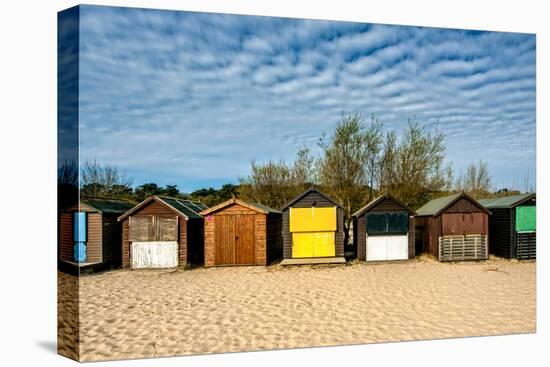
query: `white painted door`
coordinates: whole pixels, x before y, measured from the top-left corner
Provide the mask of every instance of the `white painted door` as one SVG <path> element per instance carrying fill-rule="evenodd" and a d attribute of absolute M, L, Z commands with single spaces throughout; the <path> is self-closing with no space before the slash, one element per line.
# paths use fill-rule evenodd
<path fill-rule="evenodd" d="M 408 258 L 408 235 L 394 235 L 392 236 L 367 236 L 367 244 L 366 242 L 367 250 L 367 261 L 403 260 Z"/>
<path fill-rule="evenodd" d="M 131 255 L 131 267 L 135 269 L 144 268 L 168 268 L 177 267 L 178 263 L 178 243 L 174 241 L 153 241 L 151 242 L 132 242 Z"/>

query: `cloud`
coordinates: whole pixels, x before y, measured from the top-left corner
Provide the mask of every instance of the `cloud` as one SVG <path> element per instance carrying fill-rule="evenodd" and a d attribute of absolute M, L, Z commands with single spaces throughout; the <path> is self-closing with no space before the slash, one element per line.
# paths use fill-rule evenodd
<path fill-rule="evenodd" d="M 82 6 L 81 18 L 80 91 L 81 154 L 85 158 L 94 158 L 125 167 L 138 184 L 148 181 L 175 184 L 186 190 L 229 182 L 248 173 L 250 160 L 292 159 L 297 150 L 306 143 L 317 151 L 316 142 L 323 130 L 329 132 L 344 111 L 359 111 L 368 117 L 372 112 L 384 121 L 386 128 L 401 130 L 411 118 L 432 126 L 436 121 L 447 136 L 447 158 L 459 169 L 473 160 L 484 159 L 494 171 L 496 185 L 511 185 L 515 175 L 535 174 L 535 35 L 309 20 L 89 6 Z"/>

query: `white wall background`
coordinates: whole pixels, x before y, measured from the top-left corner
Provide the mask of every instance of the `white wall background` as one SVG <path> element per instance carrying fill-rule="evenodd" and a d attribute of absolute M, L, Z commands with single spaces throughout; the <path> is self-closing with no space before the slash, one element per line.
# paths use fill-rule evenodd
<path fill-rule="evenodd" d="M 0 365 L 9 366 L 18 365 L 63 366 L 76 364 L 55 354 L 56 332 L 56 237 L 55 205 L 56 179 L 56 12 L 78 3 L 73 1 L 50 0 L 38 2 L 23 1 L 3 2 L 0 14 L 0 41 L 1 49 L 0 88 L 2 100 L 0 111 L 0 190 L 3 199 L 0 214 L 1 277 L 0 312 Z M 376 365 L 406 363 L 438 366 L 493 365 L 505 366 L 544 365 L 549 361 L 548 288 L 548 229 L 544 225 L 548 219 L 548 176 L 544 157 L 547 152 L 549 109 L 541 102 L 549 99 L 549 31 L 545 2 L 528 0 L 511 2 L 470 0 L 454 1 L 421 0 L 407 1 L 386 0 L 373 2 L 341 0 L 324 3 L 292 0 L 172 1 L 86 1 L 95 4 L 146 7 L 355 21 L 537 33 L 537 106 L 537 173 L 539 232 L 537 270 L 538 305 L 537 334 L 500 337 L 491 337 L 264 352 L 142 360 L 105 363 L 94 363 L 94 366 L 114 365 L 121 366 L 208 366 L 221 364 L 235 366 L 314 364 L 319 366 L 355 363 Z"/>

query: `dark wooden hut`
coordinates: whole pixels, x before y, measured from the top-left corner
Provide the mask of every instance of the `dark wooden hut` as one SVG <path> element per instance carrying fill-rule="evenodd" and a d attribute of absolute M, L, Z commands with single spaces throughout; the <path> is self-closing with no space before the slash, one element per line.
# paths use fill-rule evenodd
<path fill-rule="evenodd" d="M 506 258 L 529 259 L 536 259 L 536 193 L 531 193 L 498 198 L 480 200 L 480 203 L 492 213 L 489 219 L 489 251 L 497 256 Z"/>
<path fill-rule="evenodd" d="M 344 215 L 342 207 L 332 199 L 316 189 L 312 188 L 302 193 L 285 205 L 283 209 L 283 264 L 322 263 L 345 262 L 344 255 Z"/>
<path fill-rule="evenodd" d="M 205 219 L 204 224 L 205 238 L 204 242 L 205 266 L 246 265 L 267 265 L 282 256 L 282 242 L 281 229 L 282 217 L 281 212 L 266 206 L 233 198 L 200 213 Z"/>
<path fill-rule="evenodd" d="M 121 267 L 121 256 L 120 243 L 122 236 L 121 224 L 117 222 L 117 217 L 132 207 L 134 203 L 124 200 L 120 200 L 100 198 L 81 198 L 79 204 L 61 211 L 59 221 L 59 268 L 64 271 L 72 273 L 87 270 L 91 271 Z"/>
<path fill-rule="evenodd" d="M 375 199 L 353 214 L 354 241 L 358 259 L 369 261 L 402 260 L 415 258 L 415 224 L 414 211 L 409 208 L 390 195 L 386 194 Z"/>
<path fill-rule="evenodd" d="M 204 235 L 203 230 L 203 219 L 199 212 L 208 208 L 202 203 L 162 196 L 151 196 L 120 216 L 117 221 L 122 222 L 122 264 L 124 268 L 169 268 L 191 264 L 202 264 L 203 260 Z"/>
<path fill-rule="evenodd" d="M 488 223 L 489 211 L 478 202 L 466 193 L 459 193 L 432 200 L 417 210 L 415 219 L 416 231 L 418 238 L 417 242 L 420 248 L 416 249 L 432 254 L 441 261 L 476 260 L 488 258 Z"/>

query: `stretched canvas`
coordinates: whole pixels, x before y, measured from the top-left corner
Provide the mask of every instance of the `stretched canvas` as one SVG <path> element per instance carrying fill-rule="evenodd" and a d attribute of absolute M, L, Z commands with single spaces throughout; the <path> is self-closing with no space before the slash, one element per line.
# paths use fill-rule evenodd
<path fill-rule="evenodd" d="M 163 10 L 80 5 L 58 13 L 58 353 L 79 361 L 112 360 L 526 333 L 536 332 L 536 176 L 535 166 L 536 36 L 529 34 Z"/>

